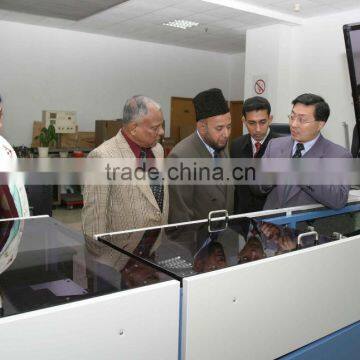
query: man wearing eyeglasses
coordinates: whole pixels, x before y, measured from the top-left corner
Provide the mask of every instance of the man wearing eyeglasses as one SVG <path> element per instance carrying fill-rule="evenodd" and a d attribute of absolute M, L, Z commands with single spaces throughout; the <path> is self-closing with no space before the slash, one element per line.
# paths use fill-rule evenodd
<path fill-rule="evenodd" d="M 273 118 L 271 114 L 271 106 L 267 99 L 259 96 L 246 99 L 243 105 L 243 116 L 242 120 L 248 131 L 248 134 L 240 136 L 231 143 L 230 154 L 231 158 L 262 158 L 268 144 L 271 139 L 277 137 L 269 128 Z M 262 210 L 266 199 L 266 194 L 256 194 L 251 191 L 251 187 L 244 185 L 236 185 L 234 199 L 234 213 L 238 214 L 258 211 Z"/>
<path fill-rule="evenodd" d="M 330 110 L 329 106 L 322 97 L 312 94 L 302 94 L 292 101 L 293 107 L 289 119 L 291 133 L 291 137 L 283 137 L 271 140 L 268 145 L 263 158 L 351 158 L 351 154 L 344 148 L 326 139 L 320 134 L 328 119 L 330 114 Z M 269 192 L 263 209 L 287 208 L 287 207 L 319 203 L 327 207 L 336 209 L 344 207 L 347 203 L 350 186 L 344 185 L 277 185 L 273 186 L 260 186 L 261 192 Z"/>

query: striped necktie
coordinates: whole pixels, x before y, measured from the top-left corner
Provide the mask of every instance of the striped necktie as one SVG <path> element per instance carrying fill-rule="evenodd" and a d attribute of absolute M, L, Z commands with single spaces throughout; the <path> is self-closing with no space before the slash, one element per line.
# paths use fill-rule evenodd
<path fill-rule="evenodd" d="M 161 178 L 161 175 L 158 171 L 158 175 L 156 180 L 154 180 L 150 179 L 150 187 L 153 194 L 158 205 L 160 210 L 162 211 L 163 209 L 164 188 Z M 144 171 L 148 171 L 146 169 L 146 162 L 147 158 L 146 153 L 146 149 L 142 148 L 141 149 L 140 156 L 141 166 Z M 152 175 L 155 175 L 155 171 L 153 167 L 152 171 Z"/>
<path fill-rule="evenodd" d="M 302 156 L 302 152 L 305 148 L 304 149 L 304 144 L 302 143 L 297 143 L 296 146 L 296 150 L 293 156 L 291 157 L 294 158 L 301 158 Z"/>
<path fill-rule="evenodd" d="M 255 142 L 255 148 L 256 150 L 253 156 L 254 158 L 257 157 L 257 156 L 259 152 L 261 147 L 261 143 L 259 142 Z"/>

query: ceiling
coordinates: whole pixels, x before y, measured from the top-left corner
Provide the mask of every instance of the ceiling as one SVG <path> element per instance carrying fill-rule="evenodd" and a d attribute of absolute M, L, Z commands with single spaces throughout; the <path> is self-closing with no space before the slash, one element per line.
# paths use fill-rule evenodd
<path fill-rule="evenodd" d="M 199 49 L 231 54 L 245 51 L 245 35 L 247 29 L 279 23 L 300 24 L 304 18 L 328 14 L 360 7 L 360 0 L 248 0 L 244 1 L 226 0 L 130 0 L 118 5 L 108 8 L 113 3 L 120 3 L 120 0 L 0 0 L 0 20 L 13 21 L 101 34 Z M 199 26 L 185 30 L 163 26 L 162 24 L 177 19 L 183 19 L 198 22 Z M 80 20 L 69 19 L 69 12 L 81 18 L 87 11 L 93 11 L 96 5 L 107 9 Z M 9 11 L 11 3 L 24 3 L 23 7 L 16 7 L 16 11 Z M 54 6 L 50 17 L 50 9 L 43 4 L 56 4 L 55 9 L 63 9 L 54 14 Z M 301 11 L 295 13 L 293 9 L 295 2 L 300 4 Z M 59 16 L 64 14 L 65 8 L 67 16 Z M 220 5 L 225 3 L 229 6 Z"/>
<path fill-rule="evenodd" d="M 44 16 L 45 17 L 50 17 L 61 18 L 71 20 L 80 20 L 105 10 L 121 3 L 123 3 L 130 0 L 50 0 L 52 1 L 46 0 L 0 0 L 0 9 L 11 11 Z"/>

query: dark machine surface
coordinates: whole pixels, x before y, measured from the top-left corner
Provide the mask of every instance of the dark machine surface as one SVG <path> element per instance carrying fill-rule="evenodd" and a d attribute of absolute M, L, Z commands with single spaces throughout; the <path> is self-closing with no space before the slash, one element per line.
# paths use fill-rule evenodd
<path fill-rule="evenodd" d="M 131 232 L 132 238 L 138 240 L 138 245 L 134 250 L 130 251 L 120 245 L 129 234 L 108 235 L 101 237 L 100 241 L 118 251 L 131 256 L 140 261 L 152 265 L 179 280 L 191 276 L 270 257 L 337 240 L 341 238 L 354 235 L 359 231 L 360 227 L 357 222 L 351 221 L 347 222 L 347 233 L 341 236 L 336 233 L 340 223 L 345 219 L 334 216 L 326 219 L 325 226 L 319 223 L 319 229 L 313 227 L 314 222 L 301 222 L 295 230 L 285 225 L 276 225 L 266 221 L 247 218 L 233 218 L 229 220 L 213 220 L 210 224 L 206 222 L 189 224 Z M 298 241 L 298 236 L 305 233 L 309 235 L 302 235 Z"/>
<path fill-rule="evenodd" d="M 80 233 L 70 230 L 52 218 L 33 218 L 28 220 L 0 221 L 0 316 L 4 317 L 61 304 L 94 297 L 169 280 L 171 278 L 148 266 L 122 254 L 118 254 L 121 258 L 123 266 L 120 270 L 116 270 L 107 265 L 97 262 L 87 250 L 84 238 Z M 16 236 L 11 236 L 16 230 Z"/>

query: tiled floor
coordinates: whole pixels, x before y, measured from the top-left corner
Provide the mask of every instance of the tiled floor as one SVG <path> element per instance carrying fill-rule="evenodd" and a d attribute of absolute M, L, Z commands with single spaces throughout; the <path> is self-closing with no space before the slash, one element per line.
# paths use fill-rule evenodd
<path fill-rule="evenodd" d="M 81 226 L 81 209 L 71 209 L 71 210 L 64 208 L 59 207 L 59 208 L 53 210 L 53 217 L 64 224 L 65 225 L 75 230 L 82 231 Z"/>

